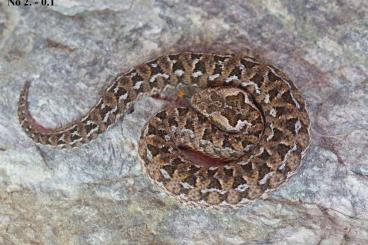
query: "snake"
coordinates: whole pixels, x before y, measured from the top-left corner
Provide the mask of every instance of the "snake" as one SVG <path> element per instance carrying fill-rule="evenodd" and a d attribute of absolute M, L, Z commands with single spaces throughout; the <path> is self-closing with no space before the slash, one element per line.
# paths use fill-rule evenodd
<path fill-rule="evenodd" d="M 28 97 L 30 82 L 26 82 L 20 93 L 18 105 L 18 116 L 20 124 L 27 135 L 36 143 L 64 148 L 78 147 L 94 139 L 123 117 L 136 101 L 143 96 L 158 96 L 169 87 L 175 88 L 178 92 L 173 101 L 146 122 L 138 142 L 138 157 L 148 178 L 163 191 L 183 202 L 202 207 L 240 207 L 257 200 L 267 197 L 269 193 L 277 189 L 294 175 L 301 165 L 302 159 L 310 143 L 310 121 L 305 100 L 299 90 L 286 74 L 274 66 L 245 55 L 187 52 L 164 55 L 136 66 L 127 72 L 119 73 L 102 92 L 96 104 L 83 116 L 67 124 L 53 128 L 45 128 L 33 118 L 28 109 Z"/>

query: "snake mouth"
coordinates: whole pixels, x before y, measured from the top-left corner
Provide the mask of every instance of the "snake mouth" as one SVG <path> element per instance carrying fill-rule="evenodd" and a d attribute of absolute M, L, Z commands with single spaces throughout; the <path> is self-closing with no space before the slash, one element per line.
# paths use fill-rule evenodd
<path fill-rule="evenodd" d="M 186 160 L 196 165 L 198 165 L 204 167 L 220 167 L 228 164 L 234 161 L 234 159 L 222 158 L 214 157 L 210 155 L 203 153 L 184 145 L 180 145 L 177 147 L 179 151 L 181 156 Z"/>

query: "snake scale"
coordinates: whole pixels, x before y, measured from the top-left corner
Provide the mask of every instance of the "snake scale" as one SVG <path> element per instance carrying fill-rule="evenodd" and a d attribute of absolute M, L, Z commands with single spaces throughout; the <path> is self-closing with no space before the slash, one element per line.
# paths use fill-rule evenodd
<path fill-rule="evenodd" d="M 144 169 L 152 181 L 162 187 L 164 191 L 183 201 L 201 206 L 225 206 L 238 207 L 263 197 L 287 181 L 300 165 L 301 159 L 309 145 L 310 139 L 309 128 L 310 122 L 305 103 L 300 92 L 285 74 L 273 66 L 265 64 L 251 57 L 232 54 L 226 55 L 184 52 L 183 53 L 166 55 L 139 65 L 127 72 L 119 74 L 103 92 L 97 103 L 81 118 L 61 127 L 55 128 L 45 128 L 34 120 L 28 110 L 28 93 L 30 84 L 28 81 L 21 92 L 18 107 L 18 115 L 20 123 L 25 132 L 37 143 L 68 148 L 77 147 L 95 138 L 116 122 L 141 95 L 157 95 L 169 86 L 185 92 L 178 97 L 182 102 L 173 103 L 149 119 L 141 134 L 138 150 Z"/>

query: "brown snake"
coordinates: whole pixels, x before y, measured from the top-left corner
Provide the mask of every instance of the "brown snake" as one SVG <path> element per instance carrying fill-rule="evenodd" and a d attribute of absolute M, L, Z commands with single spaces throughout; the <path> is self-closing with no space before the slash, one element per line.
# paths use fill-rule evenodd
<path fill-rule="evenodd" d="M 25 132 L 37 143 L 69 148 L 79 146 L 95 138 L 118 120 L 135 100 L 142 95 L 151 95 L 159 93 L 169 86 L 185 90 L 190 96 L 190 101 L 166 108 L 151 118 L 144 129 L 139 142 L 139 155 L 150 178 L 168 193 L 184 201 L 203 206 L 226 206 L 239 207 L 249 202 L 266 196 L 267 192 L 274 190 L 287 180 L 297 169 L 310 140 L 309 129 L 310 122 L 303 97 L 293 83 L 278 69 L 270 65 L 264 64 L 250 57 L 234 55 L 223 55 L 185 52 L 178 54 L 166 55 L 138 66 L 128 72 L 118 75 L 105 90 L 97 103 L 85 116 L 62 127 L 50 129 L 43 127 L 34 120 L 28 110 L 28 98 L 29 82 L 24 86 L 19 99 L 18 114 L 20 123 Z"/>

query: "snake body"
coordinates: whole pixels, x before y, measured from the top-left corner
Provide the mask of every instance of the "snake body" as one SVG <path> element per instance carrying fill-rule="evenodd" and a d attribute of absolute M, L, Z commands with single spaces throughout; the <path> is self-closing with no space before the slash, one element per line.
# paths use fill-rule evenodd
<path fill-rule="evenodd" d="M 168 193 L 183 201 L 206 206 L 227 206 L 238 207 L 264 196 L 268 192 L 276 189 L 290 177 L 297 169 L 310 141 L 309 128 L 310 122 L 304 99 L 299 91 L 286 75 L 278 69 L 247 56 L 183 52 L 183 53 L 166 55 L 142 64 L 125 73 L 119 74 L 103 92 L 97 103 L 81 118 L 59 128 L 45 128 L 34 120 L 28 110 L 28 93 L 30 84 L 27 82 L 21 92 L 18 107 L 18 115 L 20 123 L 25 132 L 37 143 L 69 148 L 79 146 L 95 138 L 118 120 L 139 96 L 159 94 L 168 86 L 184 89 L 190 99 L 179 105 L 169 106 L 151 118 L 143 129 L 139 142 L 139 154 L 146 172 L 152 181 L 160 186 Z"/>

